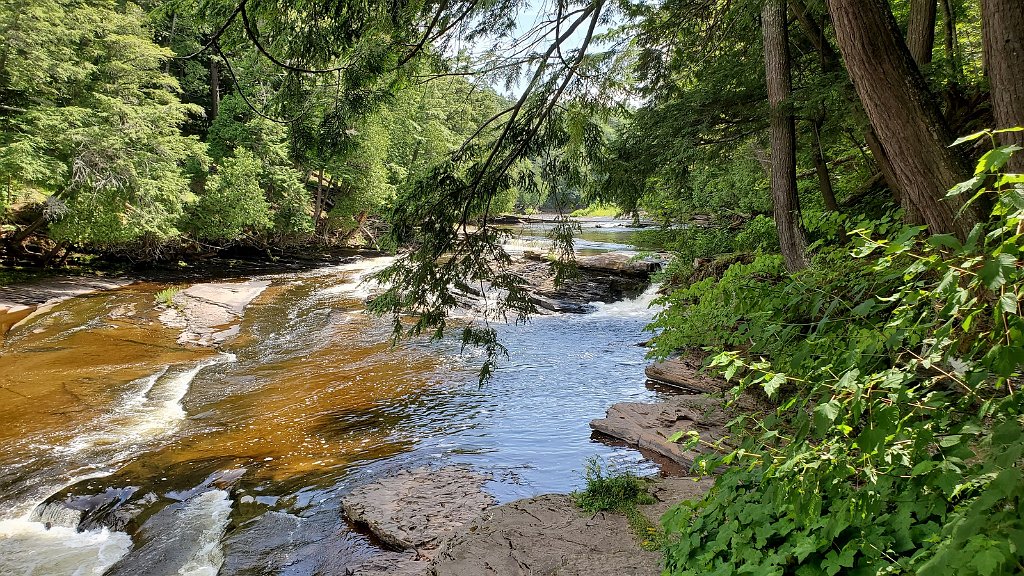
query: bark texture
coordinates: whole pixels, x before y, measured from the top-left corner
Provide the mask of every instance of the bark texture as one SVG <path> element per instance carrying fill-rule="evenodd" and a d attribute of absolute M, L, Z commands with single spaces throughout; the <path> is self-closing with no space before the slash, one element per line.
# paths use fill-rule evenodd
<path fill-rule="evenodd" d="M 806 243 L 799 217 L 799 202 L 796 183 L 795 126 L 791 99 L 791 68 L 788 42 L 785 0 L 768 0 L 762 12 L 762 25 L 764 40 L 764 54 L 771 127 L 771 186 L 774 204 L 774 216 L 786 267 L 790 272 L 807 268 Z"/>
<path fill-rule="evenodd" d="M 1024 125 L 1024 0 L 982 0 L 983 49 L 991 90 L 991 101 L 997 129 Z M 1000 144 L 1005 145 L 1013 143 L 1024 146 L 1024 132 L 1000 134 Z M 1010 160 L 1009 169 L 1016 172 L 1024 172 L 1024 152 L 1019 152 Z"/>
<path fill-rule="evenodd" d="M 907 195 L 900 189 L 900 185 L 895 175 L 895 168 L 875 134 L 873 129 L 869 127 L 865 130 L 865 140 L 889 189 L 893 194 L 896 201 L 904 210 L 904 221 L 912 225 L 923 225 L 924 221 L 920 212 Z"/>
<path fill-rule="evenodd" d="M 840 50 L 856 90 L 874 131 L 892 166 L 898 190 L 919 209 L 922 218 L 932 233 L 952 233 L 964 239 L 978 219 L 977 211 L 973 208 L 956 217 L 965 198 L 945 198 L 947 190 L 966 177 L 966 171 L 948 147 L 953 138 L 926 86 L 924 79 L 914 63 L 885 0 L 828 0 L 829 10 L 833 20 Z"/>
<path fill-rule="evenodd" d="M 960 65 L 959 44 L 957 37 L 957 33 L 955 17 L 949 0 L 939 0 L 943 13 L 944 37 L 944 48 L 951 78 L 954 83 L 958 83 L 962 75 L 962 69 Z"/>
<path fill-rule="evenodd" d="M 931 63 L 935 37 L 935 29 L 937 10 L 936 0 L 911 0 L 907 32 L 907 45 L 916 64 L 921 67 Z"/>

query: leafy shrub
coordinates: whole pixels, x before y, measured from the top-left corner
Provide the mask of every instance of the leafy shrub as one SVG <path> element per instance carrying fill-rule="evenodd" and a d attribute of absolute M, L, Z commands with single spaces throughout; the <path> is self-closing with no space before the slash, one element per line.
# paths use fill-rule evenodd
<path fill-rule="evenodd" d="M 893 574 L 1018 574 L 1024 564 L 1024 474 L 1024 394 L 1019 389 L 1024 358 L 1024 324 L 1020 302 L 1024 281 L 1020 260 L 1024 217 L 1024 176 L 997 173 L 1012 150 L 998 148 L 980 161 L 978 176 L 953 192 L 999 195 L 988 227 L 978 226 L 963 243 L 948 235 L 923 236 L 921 227 L 896 227 L 886 218 L 874 229 L 853 229 L 854 251 L 823 251 L 805 273 L 759 277 L 752 267 L 735 266 L 722 280 L 684 291 L 660 320 L 665 343 L 707 344 L 724 351 L 712 363 L 729 378 L 739 377 L 734 394 L 755 386 L 780 403 L 775 414 L 758 422 L 736 421 L 735 449 L 700 462 L 702 469 L 725 468 L 714 489 L 701 502 L 680 504 L 662 518 L 667 535 L 666 565 L 670 574 Z M 995 190 L 979 191 L 985 181 L 992 182 Z M 702 342 L 696 328 L 708 333 Z M 730 336 L 730 326 L 743 334 Z"/>
<path fill-rule="evenodd" d="M 758 215 L 746 224 L 736 236 L 734 242 L 734 249 L 738 251 L 757 252 L 773 252 L 778 250 L 779 242 L 777 230 L 774 220 L 766 215 Z"/>

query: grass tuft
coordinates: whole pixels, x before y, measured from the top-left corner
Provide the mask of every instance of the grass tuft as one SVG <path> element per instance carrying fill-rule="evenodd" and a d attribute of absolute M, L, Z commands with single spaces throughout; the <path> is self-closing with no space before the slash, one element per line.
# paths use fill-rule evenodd
<path fill-rule="evenodd" d="M 172 307 L 174 306 L 173 300 L 175 295 L 180 292 L 180 288 L 174 287 L 173 286 L 164 289 L 156 293 L 154 297 L 156 304 L 165 306 Z"/>
<path fill-rule="evenodd" d="M 629 525 L 641 548 L 648 550 L 661 550 L 664 543 L 664 534 L 636 507 L 640 505 L 653 504 L 655 500 L 648 491 L 649 481 L 628 471 L 607 470 L 598 458 L 592 458 L 587 462 L 584 474 L 586 485 L 584 490 L 571 493 L 574 503 L 588 513 L 611 511 L 621 513 L 626 516 Z"/>

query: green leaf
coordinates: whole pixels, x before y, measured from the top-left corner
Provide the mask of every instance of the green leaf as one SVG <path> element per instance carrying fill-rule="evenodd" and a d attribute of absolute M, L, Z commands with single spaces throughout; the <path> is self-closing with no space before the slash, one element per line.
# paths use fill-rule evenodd
<path fill-rule="evenodd" d="M 946 247 L 958 251 L 962 248 L 962 244 L 955 236 L 948 234 L 935 234 L 927 238 L 927 243 L 934 247 Z"/>
<path fill-rule="evenodd" d="M 959 138 L 954 141 L 950 146 L 956 146 L 968 142 L 976 140 L 991 133 L 987 130 L 983 130 L 978 132 L 965 136 Z"/>
<path fill-rule="evenodd" d="M 1018 297 L 1013 291 L 1004 293 L 1000 298 L 999 303 L 1000 308 L 1005 312 L 1011 314 L 1016 314 L 1018 306 Z"/>
<path fill-rule="evenodd" d="M 955 185 L 947 192 L 946 197 L 957 196 L 965 193 L 972 192 L 981 186 L 986 176 L 975 176 L 975 177 L 959 183 Z"/>
<path fill-rule="evenodd" d="M 1007 279 L 1014 269 L 1016 263 L 1016 259 L 1012 254 L 1002 253 L 993 258 L 987 258 L 982 268 L 979 273 L 979 277 L 989 289 L 996 290 L 1007 282 Z"/>
<path fill-rule="evenodd" d="M 821 416 L 828 423 L 834 422 L 838 415 L 840 406 L 838 401 L 834 400 L 830 400 L 829 402 L 819 404 L 814 410 L 816 414 Z"/>
<path fill-rule="evenodd" d="M 1006 559 L 1002 553 L 996 548 L 991 547 L 976 553 L 970 564 L 976 568 L 980 576 L 989 576 L 995 573 L 998 568 L 1004 563 Z"/>
<path fill-rule="evenodd" d="M 763 383 L 763 387 L 766 393 L 771 398 L 786 381 L 786 375 L 782 373 L 777 373 L 772 375 L 772 377 Z"/>
<path fill-rule="evenodd" d="M 995 148 L 985 153 L 979 160 L 976 167 L 975 175 L 995 172 L 1004 166 L 1009 160 L 1014 152 L 1021 150 L 1020 146 L 1012 144 Z"/>
<path fill-rule="evenodd" d="M 874 298 L 869 298 L 855 307 L 852 311 L 853 315 L 861 317 L 866 316 L 872 312 L 876 306 L 877 302 Z"/>

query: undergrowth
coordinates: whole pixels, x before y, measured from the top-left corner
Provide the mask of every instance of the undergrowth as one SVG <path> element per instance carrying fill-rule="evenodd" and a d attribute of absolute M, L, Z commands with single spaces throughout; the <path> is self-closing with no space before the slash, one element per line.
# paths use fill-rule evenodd
<path fill-rule="evenodd" d="M 664 515 L 666 568 L 673 575 L 750 574 L 802 575 L 953 574 L 987 576 L 1024 573 L 1024 395 L 1021 391 L 1024 344 L 1022 249 L 1024 240 L 1024 177 L 1000 171 L 1015 147 L 996 147 L 980 161 L 976 177 L 950 191 L 992 200 L 991 218 L 962 241 L 948 235 L 927 235 L 922 227 L 904 226 L 893 213 L 872 221 L 845 224 L 851 246 L 814 245 L 816 256 L 808 270 L 786 275 L 778 256 L 762 254 L 749 264 L 733 264 L 721 278 L 711 278 L 672 293 L 655 323 L 658 356 L 680 348 L 704 347 L 718 353 L 711 365 L 734 383 L 733 397 L 753 388 L 776 402 L 776 413 L 758 420 L 741 416 L 732 422 L 731 448 L 704 457 L 698 469 L 722 471 L 714 488 L 703 500 L 679 504 Z"/>

